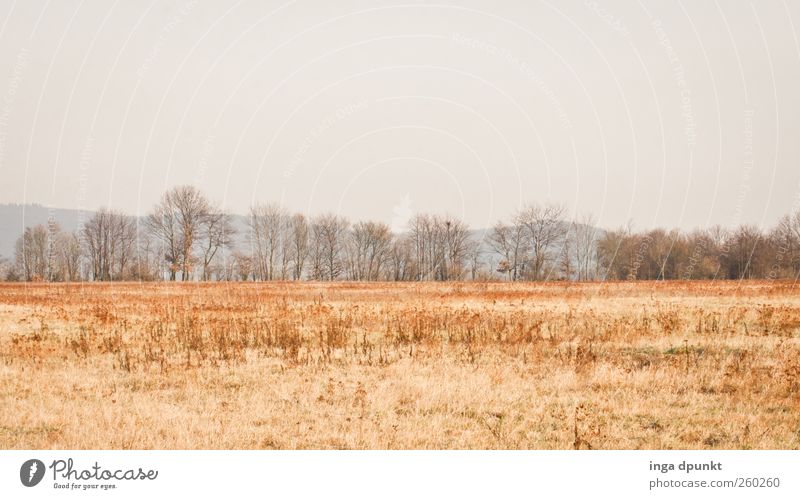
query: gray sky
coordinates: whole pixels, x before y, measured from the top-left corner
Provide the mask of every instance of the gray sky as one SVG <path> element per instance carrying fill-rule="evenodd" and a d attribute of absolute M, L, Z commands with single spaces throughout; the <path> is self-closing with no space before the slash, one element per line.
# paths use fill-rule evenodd
<path fill-rule="evenodd" d="M 314 213 L 335 211 L 355 219 L 377 219 L 397 226 L 412 211 L 449 212 L 476 227 L 488 226 L 529 200 L 561 202 L 573 213 L 594 213 L 600 226 L 611 228 L 633 221 L 635 227 L 692 227 L 743 222 L 767 226 L 800 203 L 800 44 L 800 3 L 785 1 L 747 2 L 523 1 L 430 3 L 392 1 L 78 1 L 0 0 L 0 202 L 34 202 L 62 208 L 112 207 L 145 214 L 168 186 L 193 183 L 231 211 L 243 213 L 253 201 L 279 201 L 292 210 Z"/>

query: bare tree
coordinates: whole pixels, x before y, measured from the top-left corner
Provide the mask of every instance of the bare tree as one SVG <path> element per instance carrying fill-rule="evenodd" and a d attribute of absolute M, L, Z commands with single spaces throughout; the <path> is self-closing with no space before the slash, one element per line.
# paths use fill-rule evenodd
<path fill-rule="evenodd" d="M 482 258 L 484 253 L 480 244 L 476 241 L 470 241 L 469 245 L 468 256 L 470 279 L 474 281 L 479 279 L 484 280 L 489 279 L 489 275 L 481 271 L 483 265 Z"/>
<path fill-rule="evenodd" d="M 577 278 L 580 281 L 587 281 L 595 278 L 593 270 L 595 269 L 596 251 L 598 231 L 595 226 L 596 221 L 593 215 L 587 214 L 574 221 L 570 228 L 571 237 L 574 249 Z"/>
<path fill-rule="evenodd" d="M 163 254 L 163 258 L 166 263 L 170 281 L 175 281 L 177 273 L 181 265 L 181 238 L 177 212 L 170 198 L 165 195 L 159 204 L 155 207 L 153 212 L 147 218 L 147 226 L 150 232 L 161 245 L 161 250 Z"/>
<path fill-rule="evenodd" d="M 153 235 L 164 244 L 165 258 L 169 266 L 170 280 L 176 280 L 177 272 L 181 272 L 181 280 L 186 281 L 190 280 L 195 260 L 194 247 L 201 230 L 203 221 L 209 212 L 210 203 L 198 189 L 192 186 L 180 186 L 167 191 L 147 219 L 147 225 Z"/>
<path fill-rule="evenodd" d="M 208 211 L 203 216 L 200 223 L 199 238 L 199 243 L 201 252 L 202 270 L 202 281 L 210 280 L 210 270 L 212 262 L 220 250 L 232 246 L 232 239 L 236 232 L 232 224 L 231 216 L 220 209 L 213 207 L 209 207 Z"/>
<path fill-rule="evenodd" d="M 770 232 L 769 237 L 770 242 L 774 249 L 773 261 L 769 273 L 769 277 L 774 279 L 780 277 L 797 279 L 800 275 L 800 210 L 795 213 L 783 216 L 779 221 L 776 227 Z"/>
<path fill-rule="evenodd" d="M 288 239 L 289 243 L 288 249 L 289 253 L 289 258 L 292 268 L 292 279 L 297 280 L 301 279 L 303 275 L 305 264 L 309 251 L 309 225 L 305 215 L 299 214 L 294 214 L 289 221 L 289 235 Z"/>
<path fill-rule="evenodd" d="M 11 280 L 16 280 L 16 277 L 8 260 L 4 257 L 0 256 L 0 281 Z"/>
<path fill-rule="evenodd" d="M 568 231 L 563 240 L 559 253 L 559 265 L 560 277 L 565 280 L 570 281 L 576 278 L 576 269 L 574 247 L 574 240 L 572 232 Z"/>
<path fill-rule="evenodd" d="M 132 263 L 135 258 L 136 243 L 138 236 L 138 229 L 136 220 L 132 217 L 127 215 L 122 215 L 118 217 L 114 226 L 114 238 L 118 243 L 114 248 L 114 253 L 111 260 L 116 260 L 117 264 L 117 278 L 122 280 L 130 278 Z"/>
<path fill-rule="evenodd" d="M 131 273 L 131 277 L 136 280 L 143 281 L 150 281 L 159 279 L 163 279 L 165 273 L 163 267 L 164 261 L 162 248 L 158 241 L 154 240 L 146 231 L 141 231 L 137 230 L 137 243 Z"/>
<path fill-rule="evenodd" d="M 272 280 L 280 276 L 281 251 L 284 247 L 284 240 L 286 236 L 289 216 L 283 208 L 276 204 L 257 204 L 251 207 L 248 219 L 253 257 L 258 278 L 262 280 Z"/>
<path fill-rule="evenodd" d="M 792 214 L 787 215 L 789 221 L 788 225 L 790 230 L 796 239 L 800 240 L 800 208 Z"/>
<path fill-rule="evenodd" d="M 497 270 L 508 275 L 509 280 L 516 281 L 523 275 L 528 257 L 528 249 L 525 228 L 515 217 L 510 224 L 500 221 L 493 227 L 488 238 L 488 243 L 496 253 L 500 255 L 501 259 L 499 266 Z"/>
<path fill-rule="evenodd" d="M 46 224 L 48 235 L 46 246 L 47 272 L 44 280 L 52 282 L 64 280 L 59 271 L 58 262 L 59 250 L 58 246 L 59 242 L 59 237 L 62 231 L 58 223 L 50 216 Z"/>
<path fill-rule="evenodd" d="M 75 281 L 80 279 L 81 249 L 77 236 L 73 233 L 65 233 L 54 220 L 49 220 L 46 225 L 42 224 L 26 228 L 16 242 L 15 247 L 15 264 L 7 270 L 6 276 L 13 280 L 40 281 L 54 282 L 59 281 Z"/>
<path fill-rule="evenodd" d="M 391 231 L 387 224 L 375 222 L 358 222 L 353 227 L 349 234 L 347 250 L 349 278 L 355 280 L 365 280 L 372 281 L 380 279 L 382 270 L 390 256 L 392 237 Z"/>
<path fill-rule="evenodd" d="M 724 273 L 723 277 L 731 279 L 748 279 L 763 276 L 764 254 L 766 239 L 758 227 L 750 225 L 742 225 L 732 232 L 726 244 L 727 251 L 723 254 L 722 261 Z"/>
<path fill-rule="evenodd" d="M 437 276 L 441 258 L 443 254 L 439 246 L 440 240 L 437 236 L 437 221 L 435 217 L 427 214 L 417 214 L 410 219 L 408 223 L 409 231 L 409 240 L 411 244 L 415 270 L 417 271 L 416 280 L 434 280 Z"/>
<path fill-rule="evenodd" d="M 602 236 L 598 238 L 596 252 L 597 250 L 598 267 L 602 275 L 602 280 L 623 280 L 627 278 L 630 273 L 630 267 L 633 260 L 632 249 L 634 245 L 632 239 L 630 226 L 626 226 L 615 230 L 606 231 Z"/>
<path fill-rule="evenodd" d="M 394 237 L 389 254 L 387 279 L 397 281 L 406 281 L 417 277 L 417 273 L 413 267 L 412 248 L 412 242 L 408 237 L 403 236 L 399 237 Z"/>
<path fill-rule="evenodd" d="M 719 246 L 715 239 L 711 234 L 711 230 L 695 230 L 686 236 L 686 241 L 687 253 L 685 263 L 681 275 L 676 277 L 684 280 L 697 279 L 713 279 L 717 274 L 719 267 Z"/>
<path fill-rule="evenodd" d="M 23 233 L 18 239 L 15 244 L 15 259 L 16 273 L 22 280 L 29 281 L 41 281 L 48 280 L 50 276 L 50 262 L 49 258 L 50 234 L 48 228 L 41 224 L 34 227 L 26 227 Z"/>
<path fill-rule="evenodd" d="M 130 261 L 133 257 L 134 246 L 137 236 L 137 230 L 135 220 L 131 217 L 120 212 L 107 209 L 100 209 L 91 216 L 81 229 L 81 237 L 90 266 L 91 278 L 98 281 L 106 281 L 114 279 L 125 279 Z"/>
<path fill-rule="evenodd" d="M 568 225 L 564 219 L 564 208 L 557 205 L 535 205 L 529 205 L 514 213 L 508 222 L 499 221 L 493 228 L 488 239 L 489 244 L 501 258 L 497 271 L 508 274 L 511 281 L 527 278 L 538 280 L 546 278 L 546 270 L 551 261 L 558 256 L 562 271 L 565 263 L 569 263 L 569 270 L 572 274 L 573 261 L 567 262 L 566 258 L 581 260 L 578 252 L 589 253 L 589 243 L 579 242 L 575 236 L 586 236 L 582 234 L 570 234 Z M 574 236 L 568 248 L 556 251 L 555 245 L 566 242 L 567 236 Z"/>
<path fill-rule="evenodd" d="M 463 279 L 466 268 L 466 262 L 467 258 L 471 252 L 475 243 L 470 238 L 469 227 L 462 221 L 450 216 L 446 216 L 441 218 L 437 218 L 437 233 L 441 241 L 441 245 L 444 254 L 440 264 L 440 279 L 445 281 L 450 280 L 458 280 Z"/>
<path fill-rule="evenodd" d="M 245 281 L 251 278 L 255 280 L 255 274 L 252 256 L 239 251 L 234 251 L 232 257 L 234 264 L 231 272 L 232 276 L 242 281 Z"/>
<path fill-rule="evenodd" d="M 80 240 L 76 233 L 61 232 L 58 236 L 57 244 L 58 254 L 58 266 L 63 280 L 68 281 L 76 281 L 80 279 L 80 271 L 82 252 Z"/>
<path fill-rule="evenodd" d="M 409 222 L 409 232 L 408 236 L 412 249 L 412 253 L 417 280 L 451 280 L 463 278 L 467 268 L 467 260 L 475 243 L 471 240 L 468 226 L 463 222 L 453 217 L 424 214 L 416 214 Z"/>
<path fill-rule="evenodd" d="M 311 225 L 311 246 L 310 250 L 312 261 L 312 279 L 335 281 L 342 274 L 344 253 L 345 239 L 349 223 L 346 219 L 332 214 L 325 214 L 313 218 Z"/>
<path fill-rule="evenodd" d="M 525 229 L 531 256 L 530 272 L 532 280 L 541 280 L 544 276 L 544 269 L 553 256 L 551 252 L 553 246 L 562 240 L 566 231 L 566 224 L 564 220 L 565 209 L 561 206 L 555 205 L 543 205 L 533 204 L 522 209 L 515 218 Z"/>

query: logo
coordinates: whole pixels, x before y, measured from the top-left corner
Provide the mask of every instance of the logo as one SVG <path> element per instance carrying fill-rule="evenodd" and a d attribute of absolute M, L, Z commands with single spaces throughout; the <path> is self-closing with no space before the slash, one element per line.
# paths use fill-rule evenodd
<path fill-rule="evenodd" d="M 20 471 L 20 479 L 23 485 L 27 487 L 33 487 L 40 483 L 40 482 L 44 476 L 45 470 L 45 466 L 43 462 L 37 459 L 30 459 L 22 464 Z"/>
<path fill-rule="evenodd" d="M 410 196 L 407 192 L 398 204 L 393 207 L 393 215 L 391 226 L 392 233 L 401 233 L 408 230 L 408 223 L 412 217 L 413 213 L 411 207 L 412 201 Z"/>

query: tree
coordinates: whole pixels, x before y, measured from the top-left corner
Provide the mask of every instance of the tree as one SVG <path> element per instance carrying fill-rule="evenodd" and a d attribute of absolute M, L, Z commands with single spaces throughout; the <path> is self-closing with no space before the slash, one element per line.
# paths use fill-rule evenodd
<path fill-rule="evenodd" d="M 560 275 L 562 279 L 570 281 L 574 278 L 576 273 L 575 266 L 574 243 L 571 231 L 565 235 L 562 246 L 559 252 L 559 257 L 558 262 Z"/>
<path fill-rule="evenodd" d="M 345 218 L 330 214 L 325 214 L 314 218 L 311 224 L 311 246 L 310 251 L 312 259 L 312 279 L 335 281 L 342 274 L 345 239 L 349 223 Z"/>
<path fill-rule="evenodd" d="M 570 234 L 574 249 L 576 269 L 576 278 L 580 281 L 587 281 L 595 278 L 595 273 L 597 253 L 596 252 L 598 231 L 596 227 L 596 221 L 593 215 L 587 214 L 578 219 L 574 220 L 570 228 Z"/>
<path fill-rule="evenodd" d="M 82 253 L 77 234 L 64 232 L 55 221 L 51 220 L 46 225 L 42 224 L 32 227 L 26 227 L 22 234 L 15 243 L 15 258 L 14 265 L 4 271 L 4 276 L 10 280 L 41 281 L 53 282 L 60 281 L 75 281 L 80 279 L 80 270 Z"/>
<path fill-rule="evenodd" d="M 489 242 L 495 252 L 499 254 L 502 260 L 498 270 L 509 275 L 509 279 L 513 281 L 523 278 L 538 280 L 546 278 L 546 268 L 557 254 L 561 256 L 560 263 L 564 263 L 563 251 L 559 252 L 553 251 L 556 245 L 564 242 L 568 234 L 568 226 L 564 219 L 565 208 L 558 205 L 545 205 L 531 204 L 514 213 L 508 222 L 499 221 L 490 232 Z M 588 253 L 585 240 L 589 235 L 581 233 L 581 241 L 574 240 L 576 247 L 580 246 L 581 256 L 577 259 L 586 262 Z"/>
<path fill-rule="evenodd" d="M 500 221 L 493 227 L 489 235 L 488 242 L 492 248 L 502 259 L 497 271 L 508 275 L 508 280 L 515 281 L 519 280 L 525 269 L 525 264 L 528 258 L 527 243 L 524 226 L 515 218 L 510 224 Z"/>
<path fill-rule="evenodd" d="M 467 259 L 476 244 L 470 238 L 469 228 L 463 221 L 446 215 L 445 217 L 436 219 L 438 236 L 441 240 L 441 244 L 444 254 L 440 261 L 441 268 L 439 274 L 440 280 L 459 280 L 463 278 L 466 268 Z"/>
<path fill-rule="evenodd" d="M 397 281 L 406 281 L 416 277 L 417 273 L 415 270 L 412 257 L 412 243 L 408 237 L 402 236 L 400 237 L 394 237 L 391 246 L 389 253 L 387 279 Z"/>
<path fill-rule="evenodd" d="M 544 270 L 546 266 L 552 258 L 551 250 L 554 245 L 562 240 L 566 232 L 566 224 L 564 220 L 565 209 L 558 205 L 543 205 L 533 204 L 524 208 L 517 214 L 516 219 L 525 229 L 530 253 L 530 277 L 534 280 L 539 280 L 545 277 Z"/>
<path fill-rule="evenodd" d="M 286 260 L 280 255 L 284 247 L 284 241 L 287 237 L 289 216 L 283 208 L 276 204 L 256 204 L 251 207 L 248 219 L 248 226 L 250 230 L 250 238 L 253 258 L 258 278 L 262 280 L 272 280 L 280 276 L 279 263 Z"/>
<path fill-rule="evenodd" d="M 82 253 L 82 249 L 79 237 L 76 233 L 62 232 L 58 234 L 56 245 L 58 251 L 57 260 L 60 274 L 63 280 L 72 282 L 80 279 L 80 272 Z"/>
<path fill-rule="evenodd" d="M 163 252 L 162 247 L 145 231 L 139 231 L 137 228 L 137 243 L 133 262 L 131 266 L 131 278 L 141 281 L 150 281 L 159 279 L 163 279 L 165 274 Z"/>
<path fill-rule="evenodd" d="M 245 281 L 252 277 L 255 281 L 255 273 L 253 269 L 253 259 L 251 255 L 238 251 L 234 251 L 232 257 L 233 262 L 234 262 L 232 274 L 241 281 Z"/>
<path fill-rule="evenodd" d="M 483 263 L 482 258 L 484 253 L 481 246 L 478 242 L 470 240 L 467 257 L 469 266 L 470 279 L 474 281 L 479 279 L 483 280 L 487 280 L 490 278 L 488 274 L 482 271 Z"/>
<path fill-rule="evenodd" d="M 769 271 L 769 277 L 774 279 L 779 277 L 796 279 L 800 274 L 800 211 L 796 211 L 798 212 L 782 217 L 779 221 L 777 225 L 770 233 L 768 237 L 771 245 L 774 249 L 773 262 Z"/>
<path fill-rule="evenodd" d="M 178 271 L 183 281 L 189 281 L 195 262 L 194 247 L 204 222 L 210 210 L 210 204 L 206 197 L 196 188 L 192 186 L 178 186 L 166 192 L 147 219 L 147 225 L 152 234 L 164 245 L 164 257 L 169 267 L 169 277 L 172 281 L 176 280 Z"/>
<path fill-rule="evenodd" d="M 597 252 L 598 266 L 602 271 L 603 275 L 602 280 L 623 280 L 628 279 L 634 266 L 635 254 L 633 237 L 630 227 L 626 227 L 615 230 L 607 231 L 597 240 Z"/>
<path fill-rule="evenodd" d="M 717 274 L 719 267 L 719 246 L 718 239 L 712 236 L 712 230 L 697 230 L 693 231 L 686 236 L 686 243 L 687 253 L 684 266 L 682 270 L 682 274 L 675 277 L 686 280 L 695 279 L 713 279 Z"/>
<path fill-rule="evenodd" d="M 10 280 L 14 277 L 12 274 L 12 268 L 8 261 L 5 257 L 0 256 L 0 281 Z"/>
<path fill-rule="evenodd" d="M 135 219 L 120 212 L 102 208 L 93 214 L 81 229 L 81 237 L 89 263 L 91 278 L 97 281 L 120 280 L 129 277 L 126 273 L 130 262 L 133 258 L 134 246 L 137 239 L 137 228 Z"/>
<path fill-rule="evenodd" d="M 439 274 L 438 270 L 440 266 L 443 253 L 440 247 L 440 239 L 438 235 L 438 222 L 435 216 L 424 214 L 416 214 L 408 221 L 409 233 L 409 239 L 412 249 L 412 254 L 416 276 L 416 280 L 422 281 L 427 280 L 434 280 Z"/>
<path fill-rule="evenodd" d="M 201 254 L 202 270 L 202 275 L 201 279 L 205 281 L 210 279 L 210 269 L 213 260 L 218 253 L 220 249 L 228 248 L 232 246 L 232 239 L 236 232 L 232 224 L 231 216 L 220 209 L 210 206 L 208 210 L 201 219 L 199 234 L 199 242 Z"/>
<path fill-rule="evenodd" d="M 297 280 L 302 278 L 305 266 L 305 262 L 309 251 L 309 227 L 307 219 L 303 214 L 294 214 L 289 221 L 289 232 L 288 243 L 289 261 L 292 266 L 292 279 Z"/>
<path fill-rule="evenodd" d="M 408 236 L 417 280 L 438 280 L 442 281 L 459 279 L 463 278 L 467 270 L 467 262 L 474 249 L 475 242 L 470 237 L 469 227 L 462 221 L 451 216 L 443 216 L 424 214 L 416 214 L 409 222 L 409 231 Z"/>
<path fill-rule="evenodd" d="M 15 259 L 16 273 L 22 280 L 29 281 L 40 281 L 49 280 L 50 276 L 50 268 L 49 249 L 51 240 L 50 237 L 50 231 L 45 226 L 40 224 L 34 227 L 26 227 L 23 233 L 18 239 L 15 244 Z"/>
<path fill-rule="evenodd" d="M 381 278 L 381 272 L 390 257 L 392 238 L 391 230 L 386 224 L 375 222 L 357 222 L 349 233 L 347 249 L 347 255 L 349 274 L 349 278 L 353 280 L 361 280 L 374 281 Z"/>
<path fill-rule="evenodd" d="M 724 275 L 722 277 L 730 279 L 749 279 L 762 275 L 763 251 L 759 251 L 765 244 L 765 238 L 758 227 L 750 225 L 742 225 L 735 230 L 725 242 L 725 249 L 721 258 Z"/>

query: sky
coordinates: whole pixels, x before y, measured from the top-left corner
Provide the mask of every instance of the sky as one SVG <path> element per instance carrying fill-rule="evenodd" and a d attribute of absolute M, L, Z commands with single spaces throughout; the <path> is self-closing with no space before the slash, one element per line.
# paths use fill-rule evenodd
<path fill-rule="evenodd" d="M 109 207 L 140 215 L 147 213 L 165 190 L 175 185 L 194 184 L 226 210 L 242 214 L 255 202 L 275 202 L 310 215 L 331 211 L 356 220 L 373 219 L 400 229 L 412 212 L 449 213 L 476 227 L 489 227 L 526 203 L 559 203 L 572 215 L 592 214 L 597 225 L 609 229 L 631 224 L 634 228 L 732 226 L 745 223 L 769 228 L 781 215 L 800 208 L 800 48 L 800 3 L 784 1 L 566 1 L 430 2 L 341 0 L 254 1 L 0 0 L 0 203 L 36 203 L 59 208 L 93 209 Z"/>

